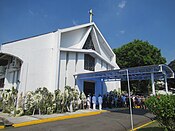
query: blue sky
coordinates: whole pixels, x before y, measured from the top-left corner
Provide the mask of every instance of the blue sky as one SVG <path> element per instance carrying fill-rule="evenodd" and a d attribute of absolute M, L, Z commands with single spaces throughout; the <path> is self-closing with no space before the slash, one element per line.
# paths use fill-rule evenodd
<path fill-rule="evenodd" d="M 102 33 L 109 44 L 113 48 L 117 48 L 135 39 L 140 39 L 149 42 L 161 50 L 162 54 L 167 60 L 167 64 L 171 61 L 175 59 L 175 0 L 0 0 L 0 43 L 11 41 L 40 34 L 57 30 L 63 28 L 81 24 L 88 23 L 89 21 L 89 17 L 88 10 L 92 7 L 94 13 L 93 20 L 96 24 Z"/>

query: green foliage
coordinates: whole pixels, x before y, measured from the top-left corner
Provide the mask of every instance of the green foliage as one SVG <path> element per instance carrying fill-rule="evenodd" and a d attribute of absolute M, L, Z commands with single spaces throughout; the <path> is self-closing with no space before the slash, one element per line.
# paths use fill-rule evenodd
<path fill-rule="evenodd" d="M 110 91 L 110 94 L 117 95 L 119 95 L 118 91 L 115 89 L 112 91 Z"/>
<path fill-rule="evenodd" d="M 168 130 L 175 130 L 175 96 L 173 95 L 159 95 L 155 96 L 151 96 L 151 97 L 147 99 L 145 103 L 148 109 L 155 115 L 156 115 L 157 121 L 164 127 Z"/>
<path fill-rule="evenodd" d="M 29 114 L 36 114 L 34 113 L 39 112 L 39 114 L 50 114 L 54 112 L 54 103 L 53 105 L 54 101 L 53 98 L 54 98 L 53 94 L 51 92 L 50 93 L 46 87 L 42 87 L 44 88 L 39 88 L 34 92 L 28 92 L 26 97 L 26 101 L 25 105 L 26 109 L 25 108 L 26 112 L 24 113 Z"/>
<path fill-rule="evenodd" d="M 15 116 L 20 116 L 24 115 L 24 111 L 23 108 L 17 108 L 19 109 L 15 110 Z"/>
<path fill-rule="evenodd" d="M 3 107 L 3 103 L 1 98 L 0 100 L 0 109 L 1 111 Z"/>
<path fill-rule="evenodd" d="M 119 66 L 121 68 L 125 68 L 141 66 L 151 65 L 162 64 L 166 63 L 166 59 L 165 58 L 161 56 L 161 52 L 158 48 L 148 43 L 150 42 L 139 40 L 135 40 L 131 42 L 127 44 L 126 44 L 119 48 L 117 48 L 113 50 L 116 55 L 116 62 Z M 133 81 L 129 84 L 131 84 L 131 90 L 135 93 L 144 93 L 148 91 L 147 86 L 148 88 L 149 82 L 150 81 Z M 125 90 L 127 90 L 127 82 L 122 82 L 122 88 Z"/>
<path fill-rule="evenodd" d="M 175 60 L 174 60 L 172 61 L 167 65 L 175 72 Z"/>
<path fill-rule="evenodd" d="M 135 40 L 131 42 L 122 46 L 123 47 L 119 48 L 113 50 L 116 55 L 116 61 L 118 65 L 122 68 L 134 67 L 139 66 L 151 65 L 158 64 L 162 64 L 166 63 L 166 59 L 165 58 L 161 56 L 161 51 L 157 48 L 145 41 L 137 40 Z"/>
<path fill-rule="evenodd" d="M 3 108 L 3 100 L 2 95 L 2 91 L 0 91 L 0 112 Z"/>
<path fill-rule="evenodd" d="M 63 101 L 63 95 L 62 95 L 60 90 L 58 88 L 57 91 L 56 89 L 54 93 L 55 95 L 55 100 L 54 98 L 55 107 L 55 111 L 53 112 L 57 113 L 61 113 L 61 108 Z"/>
<path fill-rule="evenodd" d="M 24 106 L 25 114 L 30 115 L 32 115 L 33 111 L 35 107 L 34 106 L 34 102 L 33 95 L 34 97 L 34 92 L 27 92 L 27 93 L 24 98 L 25 101 Z"/>
<path fill-rule="evenodd" d="M 76 88 L 71 88 L 70 86 L 66 86 L 65 89 L 65 93 L 64 91 L 65 95 L 64 94 L 65 98 L 65 100 L 64 98 L 65 102 L 64 106 L 68 108 L 64 108 L 66 109 L 66 111 L 70 110 L 71 103 L 72 105 L 73 110 L 79 109 L 78 108 L 79 93 L 78 90 L 74 89 Z"/>
<path fill-rule="evenodd" d="M 35 94 L 40 94 L 38 95 L 39 99 L 37 100 L 39 100 L 37 104 L 37 108 L 35 109 L 40 109 L 42 115 L 43 114 L 49 114 L 53 113 L 53 95 L 50 91 L 49 93 L 48 89 L 45 87 L 41 88 L 38 88 L 35 92 Z"/>

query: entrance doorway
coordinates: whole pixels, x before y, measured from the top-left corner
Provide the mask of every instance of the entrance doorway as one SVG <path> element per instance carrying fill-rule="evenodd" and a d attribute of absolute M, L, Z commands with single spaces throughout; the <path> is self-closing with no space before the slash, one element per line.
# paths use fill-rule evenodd
<path fill-rule="evenodd" d="M 87 97 L 88 94 L 92 94 L 91 95 L 95 94 L 95 82 L 84 81 L 84 92 Z"/>

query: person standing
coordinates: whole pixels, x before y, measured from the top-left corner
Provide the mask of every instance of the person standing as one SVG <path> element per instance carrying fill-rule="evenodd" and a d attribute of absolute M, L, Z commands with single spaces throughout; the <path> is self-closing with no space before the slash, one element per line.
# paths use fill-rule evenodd
<path fill-rule="evenodd" d="M 90 109 L 91 101 L 90 95 L 88 95 L 87 98 L 87 109 Z"/>
<path fill-rule="evenodd" d="M 102 109 L 102 105 L 103 101 L 102 100 L 102 96 L 100 94 L 98 97 L 99 109 L 100 111 Z"/>
<path fill-rule="evenodd" d="M 115 109 L 117 107 L 118 103 L 117 104 L 118 100 L 118 96 L 116 95 L 115 95 L 114 99 L 114 103 Z"/>
<path fill-rule="evenodd" d="M 126 96 L 124 95 L 122 95 L 122 107 L 126 107 Z"/>
<path fill-rule="evenodd" d="M 95 111 L 96 107 L 96 98 L 95 93 L 92 98 L 93 108 Z"/>

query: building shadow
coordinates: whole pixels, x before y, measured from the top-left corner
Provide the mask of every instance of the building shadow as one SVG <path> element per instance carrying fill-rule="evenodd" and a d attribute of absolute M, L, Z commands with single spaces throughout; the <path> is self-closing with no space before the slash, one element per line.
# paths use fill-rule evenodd
<path fill-rule="evenodd" d="M 149 118 L 153 120 L 155 119 L 155 115 L 154 115 L 147 110 L 148 109 L 143 109 L 133 108 L 132 112 L 134 116 L 135 115 L 141 115 Z M 111 112 L 116 113 L 130 114 L 130 112 L 129 108 L 117 108 L 113 109 L 105 109 Z"/>

